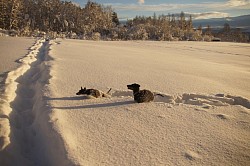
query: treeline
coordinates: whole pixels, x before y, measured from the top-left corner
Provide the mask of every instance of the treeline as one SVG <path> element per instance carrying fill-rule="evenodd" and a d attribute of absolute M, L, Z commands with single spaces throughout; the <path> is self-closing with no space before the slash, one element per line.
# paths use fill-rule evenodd
<path fill-rule="evenodd" d="M 175 15 L 167 16 L 162 15 L 157 17 L 155 14 L 153 17 L 137 17 L 132 20 L 130 20 L 124 25 L 120 25 L 117 14 L 113 10 L 111 6 L 106 6 L 90 1 L 82 8 L 79 6 L 71 2 L 66 2 L 58 0 L 2 0 L 0 7 L 0 28 L 8 30 L 16 30 L 16 33 L 21 36 L 29 36 L 37 34 L 39 32 L 43 32 L 54 36 L 63 35 L 72 38 L 97 39 L 116 40 L 185 40 L 193 34 L 198 34 L 195 36 L 200 36 L 200 32 L 196 33 L 193 30 L 191 17 L 187 21 L 183 12 L 182 12 L 178 18 Z"/>
<path fill-rule="evenodd" d="M 177 15 L 164 15 L 156 16 L 156 14 L 150 17 L 138 16 L 131 20 L 129 20 L 124 24 L 120 24 L 117 14 L 112 8 L 111 6 L 104 6 L 95 2 L 89 1 L 87 3 L 83 8 L 71 2 L 56 0 L 1 0 L 0 5 L 0 29 L 10 30 L 7 32 L 20 36 L 37 36 L 46 35 L 50 37 L 62 37 L 83 39 L 104 40 L 151 40 L 176 41 L 181 40 L 204 41 L 209 41 L 213 40 L 214 36 L 219 37 L 228 41 L 229 36 L 233 36 L 234 40 L 240 36 L 244 36 L 244 37 L 236 41 L 244 42 L 248 39 L 240 31 L 237 31 L 237 35 L 227 31 L 227 33 L 215 34 L 208 28 L 204 30 L 201 26 L 197 28 L 193 28 L 192 16 L 187 16 L 182 12 Z"/>
<path fill-rule="evenodd" d="M 201 34 L 202 34 L 201 30 L 195 30 L 193 27 L 192 18 L 190 15 L 187 19 L 184 13 L 185 12 L 182 12 L 177 16 L 173 14 L 156 16 L 156 14 L 155 13 L 153 17 L 150 17 L 138 16 L 131 20 L 127 21 L 127 34 L 126 38 L 130 40 L 130 39 L 135 40 L 162 40 L 166 41 L 177 40 L 202 40 L 202 38 Z"/>
<path fill-rule="evenodd" d="M 98 32 L 102 35 L 106 35 L 109 31 L 111 29 L 119 25 L 117 15 L 110 6 L 103 6 L 94 2 L 89 1 L 84 8 L 83 8 L 71 2 L 66 2 L 58 0 L 1 0 L 0 7 L 0 28 L 10 30 L 14 30 L 18 31 L 19 35 L 24 35 L 28 36 L 37 31 L 42 31 L 48 33 L 54 32 L 59 33 L 73 32 L 77 34 L 86 35 L 90 35 L 95 32 Z"/>
<path fill-rule="evenodd" d="M 242 33 L 241 29 L 240 28 L 236 28 L 232 29 L 228 23 L 225 23 L 223 29 L 217 32 L 211 34 L 215 37 L 217 37 L 221 39 L 221 41 L 234 42 L 249 42 L 249 34 Z"/>

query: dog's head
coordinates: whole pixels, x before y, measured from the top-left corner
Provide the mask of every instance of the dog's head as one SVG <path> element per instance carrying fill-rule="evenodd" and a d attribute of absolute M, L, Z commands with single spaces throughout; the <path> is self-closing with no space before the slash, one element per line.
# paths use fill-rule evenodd
<path fill-rule="evenodd" d="M 128 89 L 133 90 L 139 90 L 140 85 L 135 83 L 134 84 L 128 85 L 127 86 Z"/>
<path fill-rule="evenodd" d="M 86 94 L 86 88 L 85 86 L 83 90 L 82 86 L 81 89 L 75 94 L 78 95 Z"/>

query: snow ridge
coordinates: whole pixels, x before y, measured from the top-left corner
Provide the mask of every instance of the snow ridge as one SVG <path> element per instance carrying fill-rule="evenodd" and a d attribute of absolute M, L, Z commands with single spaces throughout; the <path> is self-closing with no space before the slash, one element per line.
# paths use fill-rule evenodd
<path fill-rule="evenodd" d="M 1 130 L 0 137 L 1 141 L 0 150 L 3 150 L 10 142 L 9 133 L 10 135 L 10 130 L 10 125 L 5 125 L 3 124 L 9 124 L 9 116 L 12 110 L 10 103 L 14 100 L 16 96 L 15 91 L 17 90 L 18 82 L 16 82 L 17 78 L 24 74 L 30 67 L 30 64 L 36 60 L 36 56 L 38 53 L 43 41 L 41 40 L 37 40 L 37 42 L 30 49 L 30 50 L 29 54 L 24 57 L 25 58 L 19 60 L 22 64 L 20 67 L 13 71 L 9 72 L 5 82 L 5 90 L 2 98 L 0 102 L 1 102 L 0 112 L 1 124 Z M 8 128 L 5 126 L 8 126 L 9 128 Z M 4 126 L 7 128 L 2 127 Z"/>
<path fill-rule="evenodd" d="M 25 165 L 54 165 L 56 161 L 59 165 L 63 165 L 58 162 L 61 162 L 67 164 L 64 147 L 62 142 L 60 141 L 60 137 L 53 131 L 53 125 L 50 121 L 49 115 L 50 111 L 47 107 L 43 97 L 50 79 L 49 68 L 49 64 L 50 57 L 48 56 L 50 43 L 42 39 L 38 39 L 35 44 L 31 47 L 28 55 L 19 60 L 22 64 L 19 68 L 13 71 L 9 72 L 5 82 L 6 86 L 5 92 L 2 101 L 1 99 L 0 122 L 1 131 L 0 134 L 0 164 L 9 165 L 18 165 L 21 163 Z"/>

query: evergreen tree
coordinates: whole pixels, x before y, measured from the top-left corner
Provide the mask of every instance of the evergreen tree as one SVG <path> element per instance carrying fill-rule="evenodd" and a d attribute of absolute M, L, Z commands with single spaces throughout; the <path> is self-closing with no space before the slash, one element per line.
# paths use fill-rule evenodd
<path fill-rule="evenodd" d="M 205 35 L 211 36 L 212 35 L 212 31 L 210 25 L 207 25 L 207 28 L 205 30 Z"/>
<path fill-rule="evenodd" d="M 229 33 L 231 28 L 230 29 L 230 25 L 227 23 L 224 24 L 223 32 L 225 33 Z"/>
<path fill-rule="evenodd" d="M 0 15 L 0 19 L 1 23 L 0 24 L 1 28 L 8 29 L 19 29 L 19 26 L 22 21 L 22 6 L 23 8 L 22 1 L 20 0 L 1 0 L 0 5 L 0 10 L 1 8 Z"/>
<path fill-rule="evenodd" d="M 190 32 L 193 28 L 192 16 L 190 15 L 187 26 L 187 27 Z"/>
<path fill-rule="evenodd" d="M 0 3 L 0 28 L 7 29 L 9 22 L 8 24 L 9 14 L 8 10 L 9 6 L 9 0 L 1 0 Z"/>
<path fill-rule="evenodd" d="M 179 27 L 181 30 L 185 30 L 186 28 L 186 22 L 185 17 L 185 13 L 182 11 L 180 14 Z"/>
<path fill-rule="evenodd" d="M 198 29 L 201 33 L 202 31 L 202 25 L 199 25 L 197 31 Z"/>
<path fill-rule="evenodd" d="M 116 26 L 120 24 L 118 17 L 116 12 L 113 12 L 112 15 L 112 21 Z"/>

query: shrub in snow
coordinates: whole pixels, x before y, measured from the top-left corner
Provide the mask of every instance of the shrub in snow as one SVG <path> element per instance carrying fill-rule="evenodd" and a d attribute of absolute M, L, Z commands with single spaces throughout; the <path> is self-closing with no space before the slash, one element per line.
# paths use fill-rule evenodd
<path fill-rule="evenodd" d="M 129 36 L 127 36 L 129 40 L 147 40 L 148 38 L 148 34 L 146 30 L 144 25 L 142 24 L 140 24 L 131 28 L 127 31 L 128 35 Z"/>
<path fill-rule="evenodd" d="M 42 31 L 36 30 L 35 29 L 32 33 L 32 36 L 35 37 L 44 37 L 45 38 L 46 37 L 46 33 Z"/>
<path fill-rule="evenodd" d="M 173 41 L 179 41 L 179 38 L 175 37 L 174 37 L 170 40 Z"/>
<path fill-rule="evenodd" d="M 112 29 L 110 33 L 109 38 L 112 40 L 118 40 L 119 38 L 117 30 L 113 29 Z"/>
<path fill-rule="evenodd" d="M 8 31 L 1 28 L 0 29 L 0 36 L 8 36 Z"/>
<path fill-rule="evenodd" d="M 203 41 L 211 42 L 210 41 L 212 40 L 212 36 L 206 35 L 204 36 L 203 37 Z"/>
<path fill-rule="evenodd" d="M 67 34 L 67 38 L 74 39 L 78 39 L 78 37 L 76 33 L 75 32 L 71 32 Z"/>
<path fill-rule="evenodd" d="M 195 41 L 202 41 L 202 36 L 200 32 L 201 31 L 195 31 L 192 36 L 192 39 Z"/>
<path fill-rule="evenodd" d="M 94 32 L 96 33 L 92 33 L 92 40 L 98 41 L 99 39 L 100 41 L 101 35 L 99 32 Z"/>
<path fill-rule="evenodd" d="M 11 29 L 13 30 L 9 30 L 9 36 L 17 37 L 19 32 L 15 30 Z"/>

